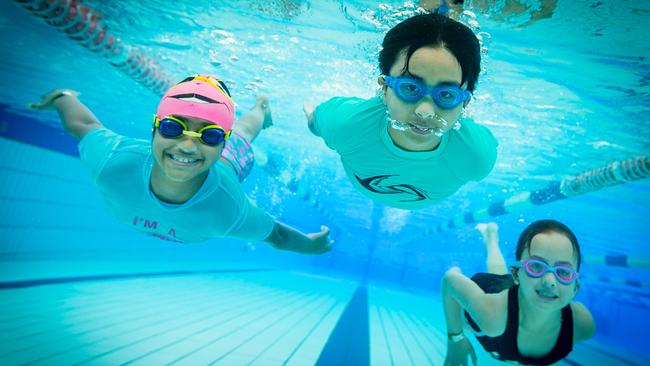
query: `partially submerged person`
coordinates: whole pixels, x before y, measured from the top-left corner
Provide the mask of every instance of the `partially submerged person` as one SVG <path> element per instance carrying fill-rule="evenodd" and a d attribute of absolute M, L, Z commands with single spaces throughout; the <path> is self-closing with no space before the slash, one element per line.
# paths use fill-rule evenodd
<path fill-rule="evenodd" d="M 467 356 L 472 357 L 476 365 L 476 355 L 470 342 L 463 333 L 463 315 L 483 348 L 494 357 L 503 361 L 512 361 L 527 365 L 549 365 L 566 357 L 572 350 L 575 343 L 592 338 L 595 332 L 595 323 L 588 309 L 581 303 L 572 301 L 579 289 L 580 247 L 574 234 L 566 225 L 553 220 L 541 220 L 532 223 L 520 234 L 516 249 L 516 265 L 511 267 L 509 273 L 498 243 L 497 225 L 493 223 L 479 225 L 487 250 L 487 273 L 479 273 L 468 279 L 457 267 L 450 269 L 443 278 L 441 291 L 448 335 L 447 353 L 444 366 L 467 365 Z"/>
<path fill-rule="evenodd" d="M 486 0 L 474 0 L 468 3 L 470 5 L 467 10 L 488 14 L 492 20 L 503 22 L 510 21 L 516 19 L 521 19 L 523 13 L 530 16 L 529 20 L 517 26 L 524 27 L 531 25 L 539 20 L 551 18 L 557 5 L 557 0 L 544 0 L 533 6 L 528 1 L 516 0 L 506 0 L 502 1 Z M 417 5 L 426 10 L 446 14 L 455 19 L 464 11 L 467 5 L 464 0 L 420 0 Z"/>
<path fill-rule="evenodd" d="M 480 55 L 479 42 L 474 34 L 467 26 L 438 14 L 424 14 L 412 17 L 398 24 L 385 35 L 379 59 L 381 95 L 370 99 L 336 97 L 315 107 L 304 105 L 309 129 L 340 155 L 345 170 L 354 187 L 371 199 L 386 205 L 406 209 L 417 209 L 430 206 L 448 197 L 469 181 L 477 181 L 486 177 L 495 164 L 497 142 L 489 130 L 468 118 L 461 118 L 461 113 L 470 101 L 480 72 Z"/>
<path fill-rule="evenodd" d="M 267 97 L 260 97 L 251 111 L 245 114 L 235 123 L 234 104 L 224 83 L 211 75 L 197 75 L 188 78 L 169 89 L 161 99 L 154 118 L 151 141 L 121 136 L 104 127 L 91 111 L 77 99 L 78 92 L 58 88 L 45 96 L 40 102 L 30 106 L 36 109 L 54 109 L 59 113 L 64 129 L 78 140 L 81 160 L 90 170 L 92 178 L 107 203 L 121 221 L 138 230 L 163 239 L 182 242 L 196 242 L 218 237 L 232 237 L 247 240 L 268 242 L 275 248 L 310 254 L 324 253 L 330 250 L 329 229 L 323 226 L 320 232 L 306 235 L 276 220 L 267 213 L 251 203 L 240 186 L 253 166 L 254 158 L 250 144 L 271 120 Z"/>

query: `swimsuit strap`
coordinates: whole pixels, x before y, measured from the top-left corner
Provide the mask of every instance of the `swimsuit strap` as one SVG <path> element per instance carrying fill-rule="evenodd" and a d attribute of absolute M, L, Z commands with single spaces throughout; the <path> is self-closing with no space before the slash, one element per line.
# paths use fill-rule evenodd
<path fill-rule="evenodd" d="M 566 357 L 571 352 L 573 344 L 573 327 L 572 312 L 570 304 L 561 309 L 561 329 L 555 344 L 551 351 L 542 357 L 536 358 L 524 356 L 519 351 L 517 343 L 518 327 L 519 320 L 518 311 L 518 285 L 510 289 L 509 297 L 508 320 L 508 324 L 505 333 L 512 332 L 510 339 L 513 340 L 514 347 L 512 355 L 516 355 L 515 360 L 524 364 L 535 365 L 548 365 L 559 361 Z M 513 323 L 511 325 L 511 318 Z"/>
<path fill-rule="evenodd" d="M 540 358 L 525 357 L 519 352 L 517 340 L 519 324 L 519 318 L 518 285 L 512 285 L 512 280 L 502 276 L 481 273 L 473 276 L 472 280 L 488 293 L 497 293 L 508 287 L 508 308 L 506 328 L 502 334 L 496 337 L 488 337 L 482 334 L 481 330 L 465 310 L 465 316 L 476 333 L 477 339 L 484 349 L 496 359 L 504 361 L 515 361 L 529 365 L 548 365 L 556 362 L 564 358 L 571 352 L 573 344 L 573 321 L 571 308 L 569 304 L 561 310 L 561 329 L 553 349 L 546 355 Z"/>

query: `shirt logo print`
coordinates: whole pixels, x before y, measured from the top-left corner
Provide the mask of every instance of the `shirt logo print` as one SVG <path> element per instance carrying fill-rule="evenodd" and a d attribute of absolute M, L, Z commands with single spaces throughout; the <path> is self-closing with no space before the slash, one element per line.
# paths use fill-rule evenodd
<path fill-rule="evenodd" d="M 382 185 L 382 182 L 386 179 L 397 175 L 383 175 L 366 178 L 360 178 L 355 173 L 355 177 L 360 184 L 369 191 L 380 194 L 406 194 L 411 196 L 411 199 L 400 200 L 400 202 L 414 202 L 424 200 L 430 198 L 425 190 L 408 184 Z"/>

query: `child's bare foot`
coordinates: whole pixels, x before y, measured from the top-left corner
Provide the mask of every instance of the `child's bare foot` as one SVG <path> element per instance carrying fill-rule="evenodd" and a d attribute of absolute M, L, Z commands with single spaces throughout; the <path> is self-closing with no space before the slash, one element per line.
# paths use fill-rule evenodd
<path fill-rule="evenodd" d="M 265 129 L 273 125 L 271 109 L 270 108 L 268 95 L 262 94 L 257 97 L 255 105 L 252 109 L 260 108 L 264 115 L 261 129 Z"/>
<path fill-rule="evenodd" d="M 236 122 L 237 132 L 249 142 L 252 142 L 257 137 L 261 130 L 269 127 L 273 125 L 271 111 L 269 105 L 269 99 L 266 95 L 262 94 L 257 97 L 256 101 L 251 110 L 247 112 Z"/>
<path fill-rule="evenodd" d="M 475 226 L 475 229 L 480 232 L 483 238 L 485 244 L 487 245 L 495 241 L 498 241 L 498 225 L 492 221 L 488 223 L 480 223 Z"/>

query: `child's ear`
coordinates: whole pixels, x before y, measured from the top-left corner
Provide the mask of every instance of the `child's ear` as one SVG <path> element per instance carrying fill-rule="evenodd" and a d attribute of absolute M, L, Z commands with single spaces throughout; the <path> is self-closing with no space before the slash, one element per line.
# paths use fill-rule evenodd
<path fill-rule="evenodd" d="M 380 75 L 378 78 L 378 85 L 379 85 L 383 88 L 387 87 L 386 86 L 386 82 L 385 79 L 383 75 Z"/>
<path fill-rule="evenodd" d="M 380 87 L 377 93 L 378 93 L 378 96 L 380 96 L 385 104 L 386 104 L 386 99 L 385 101 L 387 87 L 386 82 L 384 76 L 379 76 L 377 82 Z"/>
<path fill-rule="evenodd" d="M 574 289 L 574 295 L 577 294 L 580 288 L 580 284 L 579 280 L 576 280 L 575 286 Z"/>
<path fill-rule="evenodd" d="M 519 283 L 519 275 L 518 270 L 520 269 L 514 266 L 511 266 L 510 269 L 510 271 L 513 277 L 514 282 L 518 285 Z"/>

